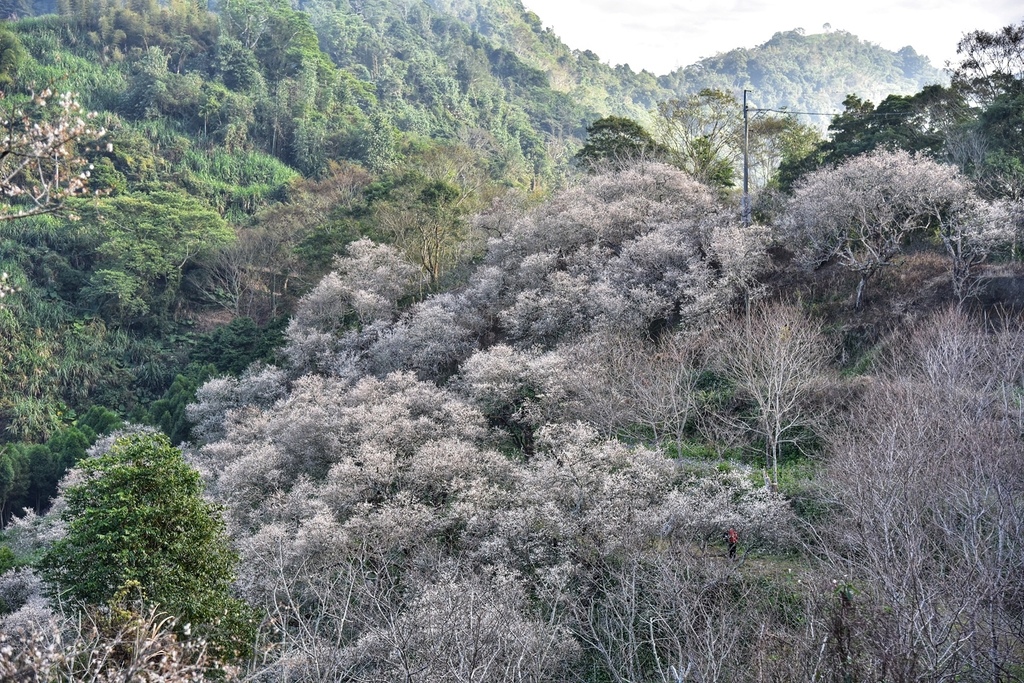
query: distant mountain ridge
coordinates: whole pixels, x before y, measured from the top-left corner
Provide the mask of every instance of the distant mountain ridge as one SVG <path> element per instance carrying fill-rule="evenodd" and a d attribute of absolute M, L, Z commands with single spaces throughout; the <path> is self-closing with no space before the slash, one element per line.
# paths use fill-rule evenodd
<path fill-rule="evenodd" d="M 801 30 L 779 31 L 768 41 L 753 48 L 734 48 L 658 77 L 647 71 L 635 72 L 626 65 L 610 66 L 591 50 L 572 50 L 543 25 L 543 18 L 523 7 L 521 0 L 427 0 L 436 10 L 452 15 L 515 54 L 528 65 L 548 73 L 553 88 L 572 94 L 588 107 L 602 112 L 645 118 L 637 109 L 649 109 L 655 102 L 713 87 L 736 93 L 745 88 L 754 91 L 754 101 L 759 107 L 797 111 L 840 112 L 843 99 L 850 93 L 878 103 L 889 94 L 912 94 L 927 85 L 947 82 L 949 78 L 909 45 L 895 53 L 842 30 L 806 35 Z"/>
<path fill-rule="evenodd" d="M 947 76 L 909 46 L 893 52 L 843 31 L 806 35 L 800 29 L 776 33 L 769 41 L 750 49 L 739 48 L 707 58 L 659 78 L 659 85 L 678 93 L 695 92 L 705 88 L 732 90 L 751 89 L 754 103 L 761 107 L 813 112 L 839 112 L 845 95 L 854 94 L 877 103 L 890 94 L 912 94 L 931 84 L 949 82 Z"/>

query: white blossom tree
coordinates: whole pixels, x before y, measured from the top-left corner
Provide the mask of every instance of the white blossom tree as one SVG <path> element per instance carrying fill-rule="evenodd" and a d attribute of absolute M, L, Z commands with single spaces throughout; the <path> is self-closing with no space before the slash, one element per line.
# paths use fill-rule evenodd
<path fill-rule="evenodd" d="M 518 448 L 528 455 L 533 453 L 534 432 L 545 424 L 557 422 L 565 413 L 573 397 L 567 360 L 556 351 L 519 350 L 500 343 L 484 351 L 479 351 L 463 363 L 459 374 L 454 380 L 453 385 L 487 416 L 493 425 L 507 431 Z"/>
<path fill-rule="evenodd" d="M 984 202 L 972 194 L 964 197 L 964 205 L 957 211 L 950 211 L 940 214 L 937 232 L 950 260 L 950 274 L 954 295 L 961 304 L 979 291 L 981 285 L 977 277 L 979 268 L 987 259 L 992 252 L 1014 243 L 1015 232 L 1010 211 L 1006 204 Z"/>
<path fill-rule="evenodd" d="M 294 318 L 299 325 L 325 331 L 335 331 L 351 323 L 368 324 L 380 319 L 391 319 L 397 312 L 398 300 L 413 293 L 419 283 L 419 269 L 403 259 L 396 248 L 363 238 L 348 245 L 346 255 L 338 257 L 335 262 L 335 269 L 321 280 L 316 287 L 299 302 Z"/>
<path fill-rule="evenodd" d="M 29 97 L 28 103 L 8 105 L 0 115 L 0 127 L 3 131 L 3 138 L 0 142 L 0 195 L 5 199 L 0 205 L 0 221 L 4 221 L 63 210 L 67 199 L 85 194 L 90 174 L 90 164 L 81 154 L 80 144 L 96 142 L 105 135 L 105 130 L 93 123 L 96 114 L 85 112 L 74 93 L 59 93 L 46 89 Z"/>
<path fill-rule="evenodd" d="M 582 184 L 564 191 L 489 243 L 487 262 L 504 270 L 500 325 L 519 344 L 552 346 L 563 340 L 577 339 L 596 329 L 611 329 L 639 336 L 654 336 L 681 322 L 698 322 L 719 311 L 738 294 L 744 293 L 763 262 L 764 236 L 759 230 L 742 231 L 710 190 L 677 169 L 661 164 L 647 163 L 587 178 Z"/>
<path fill-rule="evenodd" d="M 941 164 L 924 156 L 915 156 L 903 151 L 880 151 L 852 158 L 835 168 L 824 168 L 810 174 L 798 184 L 782 221 L 784 235 L 805 264 L 816 267 L 834 258 L 859 276 L 855 299 L 855 309 L 861 306 L 866 283 L 882 269 L 890 265 L 912 233 L 937 228 L 945 221 L 950 222 L 963 212 L 972 194 L 970 187 L 953 166 Z"/>

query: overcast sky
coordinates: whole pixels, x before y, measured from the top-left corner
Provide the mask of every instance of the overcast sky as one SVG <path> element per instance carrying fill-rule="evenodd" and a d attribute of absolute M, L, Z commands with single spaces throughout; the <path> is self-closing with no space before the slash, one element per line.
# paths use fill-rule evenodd
<path fill-rule="evenodd" d="M 844 30 L 892 51 L 910 45 L 939 68 L 955 58 L 955 46 L 964 33 L 978 28 L 992 31 L 1024 19 L 1024 7 L 1019 0 L 856 0 L 837 3 L 808 0 L 776 2 L 762 0 L 523 0 L 525 5 L 539 15 L 545 27 L 551 27 L 571 48 L 592 50 L 610 65 L 627 63 L 635 70 L 647 69 L 659 75 L 736 47 L 751 47 L 768 41 L 775 32 L 803 28 L 808 34 L 823 32 L 825 23 L 833 30 Z"/>

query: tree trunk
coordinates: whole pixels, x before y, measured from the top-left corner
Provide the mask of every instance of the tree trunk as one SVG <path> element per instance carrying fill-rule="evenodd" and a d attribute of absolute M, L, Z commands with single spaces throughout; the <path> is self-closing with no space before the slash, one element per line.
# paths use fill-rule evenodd
<path fill-rule="evenodd" d="M 855 310 L 859 310 L 861 307 L 863 296 L 863 292 L 865 288 L 868 278 L 868 274 L 863 274 L 860 279 L 857 288 L 856 293 L 855 306 Z"/>

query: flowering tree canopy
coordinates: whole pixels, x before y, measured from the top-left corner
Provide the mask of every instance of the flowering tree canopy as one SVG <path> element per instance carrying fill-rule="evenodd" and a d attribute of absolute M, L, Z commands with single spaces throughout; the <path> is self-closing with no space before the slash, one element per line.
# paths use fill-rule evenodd
<path fill-rule="evenodd" d="M 0 124 L 3 130 L 0 148 L 0 221 L 59 211 L 64 207 L 66 199 L 86 193 L 91 166 L 77 148 L 80 143 L 97 140 L 105 136 L 105 129 L 93 125 L 94 113 L 85 113 L 74 93 L 58 93 L 48 89 L 32 96 L 27 104 L 10 106 L 0 114 Z"/>

